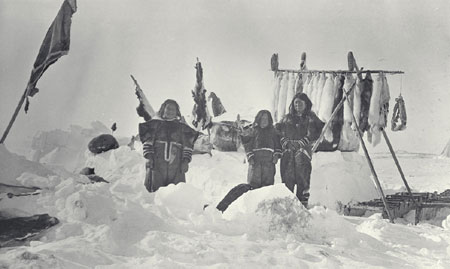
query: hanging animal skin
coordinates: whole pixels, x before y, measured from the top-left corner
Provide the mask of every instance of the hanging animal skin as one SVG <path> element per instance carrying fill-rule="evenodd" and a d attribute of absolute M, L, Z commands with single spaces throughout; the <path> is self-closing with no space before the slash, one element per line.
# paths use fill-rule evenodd
<path fill-rule="evenodd" d="M 288 86 L 289 78 L 289 73 L 283 73 L 283 77 L 281 81 L 280 91 L 278 103 L 278 111 L 277 109 L 278 114 L 278 118 L 280 121 L 285 114 L 286 102 Z"/>
<path fill-rule="evenodd" d="M 361 81 L 358 76 L 356 81 L 355 88 L 353 92 L 353 114 L 358 125 L 360 124 L 361 110 L 361 94 L 362 88 Z M 351 126 L 354 131 L 358 130 L 356 125 L 353 121 Z"/>
<path fill-rule="evenodd" d="M 320 101 L 319 111 L 318 115 L 319 119 L 326 123 L 330 120 L 332 112 L 335 97 L 337 88 L 335 84 L 336 75 L 330 75 L 326 80 L 322 95 L 321 102 Z M 330 125 L 325 132 L 324 138 L 329 142 L 333 142 L 333 136 Z"/>
<path fill-rule="evenodd" d="M 307 76 L 307 78 L 304 83 L 303 90 L 305 94 L 309 97 L 310 85 L 312 81 L 313 76 L 310 72 Z"/>
<path fill-rule="evenodd" d="M 370 126 L 368 122 L 370 106 L 371 98 L 373 91 L 373 81 L 372 77 L 370 73 L 367 73 L 364 79 L 360 81 L 361 97 L 361 110 L 359 123 L 359 127 L 362 132 L 370 131 Z M 368 139 L 372 135 L 368 133 Z"/>
<path fill-rule="evenodd" d="M 286 113 L 289 113 L 289 107 L 293 98 L 295 94 L 295 83 L 297 79 L 297 74 L 295 73 L 291 73 L 289 79 L 287 92 L 286 99 L 286 107 L 285 109 Z"/>
<path fill-rule="evenodd" d="M 391 130 L 394 131 L 401 131 L 406 129 L 407 117 L 406 111 L 405 102 L 401 94 L 395 99 L 396 103 L 394 107 L 391 123 Z"/>
<path fill-rule="evenodd" d="M 371 96 L 369 112 L 368 122 L 370 126 L 370 130 L 372 134 L 372 145 L 375 146 L 381 141 L 380 122 L 380 111 L 381 107 L 380 106 L 381 94 L 383 90 L 383 78 L 382 74 L 378 74 L 378 75 L 374 82 L 372 96 Z"/>
<path fill-rule="evenodd" d="M 309 73 L 305 75 L 303 75 L 303 91 L 306 95 L 307 94 L 308 88 L 308 86 L 311 80 L 311 74 Z"/>
<path fill-rule="evenodd" d="M 344 124 L 346 124 L 349 126 L 351 126 L 352 120 L 352 114 L 353 100 L 353 96 L 354 95 L 350 94 L 348 99 L 348 103 L 346 100 L 344 103 Z M 349 92 L 351 88 L 355 81 L 355 80 L 351 74 L 347 74 L 345 78 L 345 80 L 343 88 L 346 91 L 344 92 Z"/>
<path fill-rule="evenodd" d="M 321 73 L 320 76 L 318 84 L 317 90 L 314 96 L 314 111 L 317 115 L 319 113 L 320 105 L 320 101 L 323 90 L 326 80 L 326 78 L 325 73 Z"/>
<path fill-rule="evenodd" d="M 315 111 L 315 96 L 317 93 L 319 85 L 320 75 L 321 74 L 315 74 L 315 76 L 312 85 L 310 96 L 309 95 L 311 102 L 312 100 L 312 110 Z"/>
<path fill-rule="evenodd" d="M 343 121 L 341 136 L 339 143 L 338 149 L 342 151 L 356 151 L 359 146 L 359 141 L 355 131 L 351 127 L 353 120 L 352 112 L 353 102 L 353 94 L 349 94 L 348 100 L 344 101 Z M 355 79 L 353 78 L 352 74 L 348 74 L 345 76 L 345 80 L 343 88 L 346 92 L 349 92 L 355 83 Z"/>
<path fill-rule="evenodd" d="M 387 125 L 387 118 L 389 110 L 390 92 L 388 83 L 385 74 L 382 74 L 382 90 L 380 98 L 380 120 L 379 124 L 381 128 L 385 128 Z"/>
<path fill-rule="evenodd" d="M 302 93 L 303 91 L 303 81 L 304 75 L 301 73 L 299 73 L 296 81 L 295 87 L 295 91 L 296 95 L 298 93 Z"/>
<path fill-rule="evenodd" d="M 272 112 L 273 118 L 275 122 L 279 121 L 280 119 L 278 116 L 278 106 L 280 89 L 282 77 L 282 73 L 280 72 L 275 72 L 273 82 L 273 87 L 272 108 Z"/>

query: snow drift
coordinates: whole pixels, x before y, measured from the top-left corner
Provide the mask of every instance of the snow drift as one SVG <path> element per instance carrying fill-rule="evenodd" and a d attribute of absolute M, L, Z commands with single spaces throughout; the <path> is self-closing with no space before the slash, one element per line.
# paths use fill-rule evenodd
<path fill-rule="evenodd" d="M 376 215 L 368 219 L 341 216 L 334 210 L 339 204 L 355 200 L 368 200 L 377 196 L 363 157 L 355 153 L 320 153 L 314 156 L 311 191 L 311 204 L 321 204 L 306 210 L 281 182 L 277 175 L 275 185 L 247 192 L 232 204 L 223 215 L 214 207 L 233 186 L 246 181 L 247 165 L 243 153 L 213 151 L 213 156 L 194 155 L 187 177 L 187 182 L 162 188 L 157 193 L 148 193 L 143 186 L 145 170 L 141 144 L 137 144 L 135 151 L 124 145 L 115 150 L 96 155 L 84 154 L 84 166 L 94 167 L 97 174 L 111 183 L 92 183 L 84 176 L 59 170 L 46 174 L 50 169 L 38 163 L 28 161 L 0 147 L 1 162 L 19 170 L 9 173 L 2 165 L 1 173 L 15 178 L 8 181 L 17 185 L 41 187 L 41 195 L 0 199 L 0 211 L 19 216 L 46 213 L 59 219 L 61 223 L 46 232 L 38 241 L 31 241 L 29 246 L 0 249 L 0 266 L 15 268 L 27 267 L 58 268 L 181 268 L 204 267 L 229 268 L 241 267 L 250 268 L 273 267 L 290 268 L 383 267 L 396 268 L 400 266 L 445 268 L 450 265 L 450 237 L 443 228 L 422 224 L 418 226 L 394 225 Z M 447 218 L 442 227 L 449 227 Z"/>

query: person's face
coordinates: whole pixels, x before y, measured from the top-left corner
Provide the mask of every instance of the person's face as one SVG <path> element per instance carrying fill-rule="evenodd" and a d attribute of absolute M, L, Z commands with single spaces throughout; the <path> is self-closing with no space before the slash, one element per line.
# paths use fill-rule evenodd
<path fill-rule="evenodd" d="M 297 113 L 303 113 L 306 107 L 306 105 L 304 101 L 299 98 L 296 98 L 294 101 L 294 108 Z"/>
<path fill-rule="evenodd" d="M 176 107 L 174 104 L 170 103 L 166 105 L 164 111 L 163 118 L 167 119 L 171 119 L 169 120 L 176 118 L 177 114 Z"/>
<path fill-rule="evenodd" d="M 264 113 L 261 118 L 260 125 L 261 128 L 265 128 L 268 127 L 269 123 L 269 117 L 267 113 Z"/>

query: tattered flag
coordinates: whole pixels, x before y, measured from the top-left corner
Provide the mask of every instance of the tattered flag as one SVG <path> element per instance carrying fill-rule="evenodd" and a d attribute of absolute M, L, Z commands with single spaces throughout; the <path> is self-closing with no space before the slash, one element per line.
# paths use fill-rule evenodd
<path fill-rule="evenodd" d="M 76 0 L 65 0 L 62 5 L 56 17 L 48 30 L 43 42 L 40 48 L 39 53 L 35 61 L 27 87 L 26 98 L 25 112 L 28 112 L 29 102 L 28 97 L 31 97 L 39 91 L 36 87 L 38 81 L 49 66 L 56 62 L 61 56 L 68 54 L 70 43 L 70 35 L 71 21 L 72 15 L 77 11 Z"/>

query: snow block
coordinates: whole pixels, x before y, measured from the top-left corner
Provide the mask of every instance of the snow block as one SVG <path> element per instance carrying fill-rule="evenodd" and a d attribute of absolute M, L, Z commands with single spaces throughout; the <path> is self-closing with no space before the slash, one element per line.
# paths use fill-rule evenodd
<path fill-rule="evenodd" d="M 311 176 L 310 196 L 309 205 L 319 204 L 335 210 L 339 211 L 341 206 L 353 202 L 358 202 L 371 200 L 379 197 L 378 193 L 372 180 L 370 171 L 366 159 L 361 155 L 355 152 L 331 152 L 325 153 L 319 152 L 314 155 L 312 163 L 313 170 Z"/>
<path fill-rule="evenodd" d="M 166 187 L 159 188 L 157 192 L 155 192 L 155 204 L 161 208 L 168 211 L 170 215 L 174 216 L 181 219 L 189 219 L 190 214 L 201 214 L 203 211 L 203 207 L 205 204 L 203 196 L 202 191 L 189 184 L 183 183 L 178 183 L 177 185 L 171 184 Z"/>
<path fill-rule="evenodd" d="M 235 218 L 241 214 L 247 214 L 252 213 L 256 211 L 260 203 L 266 200 L 269 200 L 277 198 L 294 197 L 296 198 L 294 194 L 288 190 L 284 184 L 276 184 L 272 186 L 268 186 L 249 191 L 244 194 L 234 201 L 223 214 L 224 218 L 230 220 Z"/>

